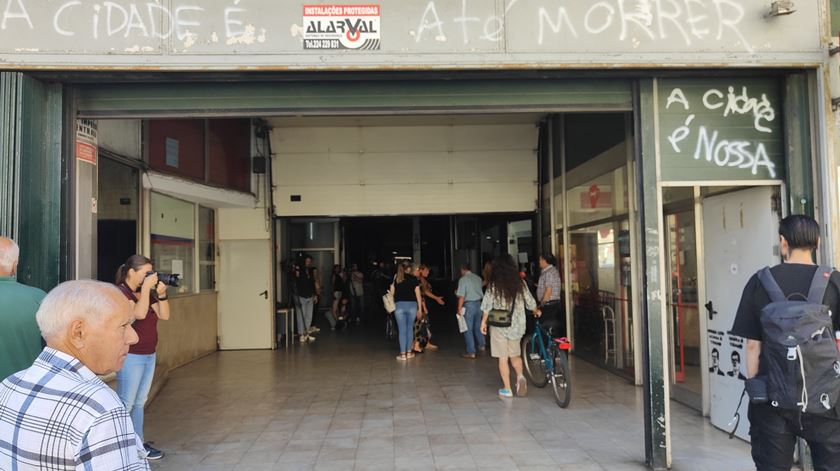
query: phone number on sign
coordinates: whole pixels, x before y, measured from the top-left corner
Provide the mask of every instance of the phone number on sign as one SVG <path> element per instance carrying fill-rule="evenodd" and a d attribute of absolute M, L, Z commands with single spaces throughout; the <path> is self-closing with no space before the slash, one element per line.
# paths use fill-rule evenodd
<path fill-rule="evenodd" d="M 338 40 L 322 39 L 316 39 L 314 40 L 305 40 L 304 45 L 306 49 L 336 49 L 340 48 L 340 44 Z"/>

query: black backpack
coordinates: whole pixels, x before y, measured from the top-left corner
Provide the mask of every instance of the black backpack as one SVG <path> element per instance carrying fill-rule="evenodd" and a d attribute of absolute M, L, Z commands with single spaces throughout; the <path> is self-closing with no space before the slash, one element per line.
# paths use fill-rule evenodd
<path fill-rule="evenodd" d="M 763 336 L 760 360 L 766 379 L 768 397 L 772 406 L 784 409 L 795 409 L 805 413 L 823 414 L 834 408 L 840 395 L 840 353 L 836 344 L 831 310 L 822 303 L 832 270 L 818 266 L 807 295 L 796 293 L 786 297 L 767 266 L 758 273 L 759 280 L 772 301 L 762 309 L 760 317 L 763 331 Z M 798 296 L 804 299 L 790 299 Z"/>

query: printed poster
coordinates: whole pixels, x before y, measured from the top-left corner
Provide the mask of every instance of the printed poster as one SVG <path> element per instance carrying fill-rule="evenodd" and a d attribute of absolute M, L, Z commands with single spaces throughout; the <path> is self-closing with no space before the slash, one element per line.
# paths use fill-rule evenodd
<path fill-rule="evenodd" d="M 97 125 L 96 120 L 81 119 L 77 120 L 76 143 L 75 147 L 77 159 L 91 164 L 96 165 L 98 160 L 98 148 Z"/>
<path fill-rule="evenodd" d="M 303 12 L 303 44 L 305 50 L 379 50 L 381 45 L 380 28 L 380 5 L 326 5 L 305 5 Z"/>

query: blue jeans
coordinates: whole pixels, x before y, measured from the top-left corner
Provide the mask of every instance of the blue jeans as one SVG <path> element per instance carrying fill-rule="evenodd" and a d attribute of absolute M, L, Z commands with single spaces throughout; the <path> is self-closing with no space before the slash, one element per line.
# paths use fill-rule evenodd
<path fill-rule="evenodd" d="M 296 297 L 297 304 L 296 308 L 297 318 L 297 331 L 300 336 L 306 334 L 312 325 L 314 306 L 314 297 L 300 297 Z"/>
<path fill-rule="evenodd" d="M 483 314 L 481 310 L 481 301 L 469 301 L 464 303 L 465 312 L 464 316 L 468 329 L 467 331 L 463 333 L 465 340 L 467 354 L 476 354 L 476 347 L 481 349 L 485 348 L 485 336 L 480 332 L 481 321 Z"/>
<path fill-rule="evenodd" d="M 396 307 L 395 316 L 398 327 L 398 334 L 400 349 L 400 353 L 408 352 L 411 350 L 413 341 L 413 333 L 414 321 L 416 317 L 418 306 L 416 302 L 411 302 L 401 301 L 395 303 Z"/>
<path fill-rule="evenodd" d="M 117 372 L 117 392 L 131 418 L 136 433 L 143 443 L 144 407 L 151 387 L 155 369 L 156 354 L 141 355 L 128 353 L 122 369 Z"/>

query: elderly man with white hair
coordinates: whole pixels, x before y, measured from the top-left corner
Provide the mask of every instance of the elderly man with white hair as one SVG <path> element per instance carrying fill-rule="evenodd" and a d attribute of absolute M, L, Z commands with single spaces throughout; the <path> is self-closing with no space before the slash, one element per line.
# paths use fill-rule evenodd
<path fill-rule="evenodd" d="M 134 314 L 120 291 L 112 285 L 95 281 L 84 280 L 65 282 L 51 291 L 42 302 L 37 314 L 37 324 L 48 345 L 29 368 L 10 376 L 0 384 L 0 470 L 48 469 L 53 470 L 149 470 L 145 452 L 122 401 L 97 375 L 109 374 L 121 368 L 130 347 L 139 340 L 132 326 Z"/>
<path fill-rule="evenodd" d="M 17 270 L 20 249 L 12 239 L 0 236 L 0 380 L 13 373 L 28 367 L 39 354 L 43 346 L 41 336 L 35 318 L 39 306 L 46 293 L 37 288 L 24 285 L 16 281 L 15 277 Z"/>

